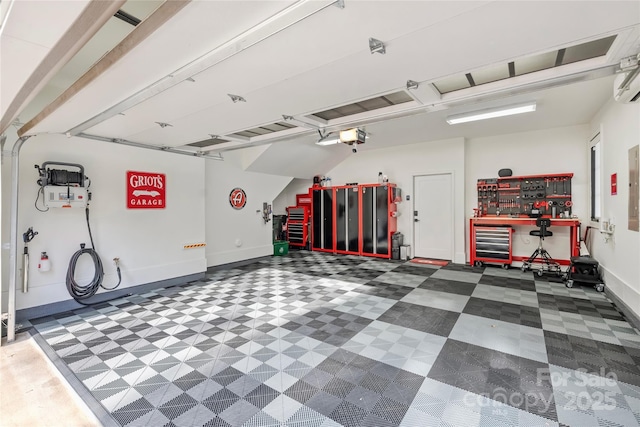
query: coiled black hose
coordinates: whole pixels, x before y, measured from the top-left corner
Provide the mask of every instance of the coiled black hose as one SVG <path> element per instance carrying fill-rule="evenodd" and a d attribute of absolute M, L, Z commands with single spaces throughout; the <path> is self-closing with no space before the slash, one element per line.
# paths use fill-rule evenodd
<path fill-rule="evenodd" d="M 71 258 L 69 264 L 66 277 L 66 284 L 69 294 L 79 303 L 85 305 L 90 305 L 80 301 L 89 298 L 96 294 L 100 287 L 106 290 L 112 290 L 117 288 L 120 284 L 122 279 L 120 268 L 116 260 L 118 278 L 118 282 L 114 287 L 110 288 L 104 287 L 102 283 L 104 276 L 104 268 L 100 257 L 95 250 L 89 220 L 89 209 L 87 206 L 86 211 L 86 220 L 92 247 L 86 249 L 85 244 L 81 244 L 81 249 L 74 253 Z M 75 271 L 78 260 L 83 254 L 89 254 L 93 260 L 94 266 L 94 275 L 92 280 L 86 285 L 81 285 L 76 282 L 75 277 Z"/>

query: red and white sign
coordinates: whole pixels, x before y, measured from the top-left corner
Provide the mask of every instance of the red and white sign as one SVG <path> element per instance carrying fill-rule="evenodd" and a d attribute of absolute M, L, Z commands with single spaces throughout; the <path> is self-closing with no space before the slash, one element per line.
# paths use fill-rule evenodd
<path fill-rule="evenodd" d="M 127 208 L 134 209 L 162 209 L 166 207 L 166 174 L 134 171 L 127 171 Z"/>
<path fill-rule="evenodd" d="M 230 204 L 234 209 L 238 210 L 243 209 L 246 204 L 247 199 L 246 194 L 241 188 L 235 188 L 230 192 L 229 199 Z"/>
<path fill-rule="evenodd" d="M 611 175 L 611 195 L 617 195 L 617 173 L 615 173 Z"/>

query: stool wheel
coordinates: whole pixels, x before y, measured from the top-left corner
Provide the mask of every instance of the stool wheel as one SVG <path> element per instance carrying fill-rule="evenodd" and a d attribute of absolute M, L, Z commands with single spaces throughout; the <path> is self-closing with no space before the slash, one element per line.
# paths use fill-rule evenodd
<path fill-rule="evenodd" d="M 474 264 L 474 266 L 479 267 L 480 267 L 484 264 L 480 261 L 475 261 Z"/>
<path fill-rule="evenodd" d="M 503 264 L 502 267 L 503 269 L 508 270 L 510 267 L 510 265 L 508 264 Z"/>
<path fill-rule="evenodd" d="M 542 275 L 543 277 L 543 272 L 542 268 L 538 270 L 537 271 L 537 275 L 541 277 Z"/>
<path fill-rule="evenodd" d="M 572 288 L 574 283 L 574 281 L 572 280 L 568 280 L 565 285 L 568 288 Z"/>
<path fill-rule="evenodd" d="M 597 292 L 603 292 L 604 290 L 604 284 L 600 283 L 600 284 L 595 285 L 595 288 Z"/>

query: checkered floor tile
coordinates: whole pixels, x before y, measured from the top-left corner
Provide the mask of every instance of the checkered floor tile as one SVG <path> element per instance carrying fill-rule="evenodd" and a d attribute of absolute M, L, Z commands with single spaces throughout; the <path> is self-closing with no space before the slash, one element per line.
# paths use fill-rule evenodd
<path fill-rule="evenodd" d="M 292 250 L 287 256 L 275 257 L 232 269 L 208 271 L 204 280 L 120 299 L 70 312 L 30 321 L 39 342 L 70 378 L 105 426 L 291 426 L 518 426 L 640 426 L 640 336 L 605 295 L 580 286 L 571 289 L 530 272 L 451 264 L 441 267 L 375 259 Z"/>

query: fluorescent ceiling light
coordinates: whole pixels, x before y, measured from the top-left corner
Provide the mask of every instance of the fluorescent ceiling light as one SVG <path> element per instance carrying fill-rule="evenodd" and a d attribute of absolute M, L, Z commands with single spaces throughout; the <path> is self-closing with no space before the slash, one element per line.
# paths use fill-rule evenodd
<path fill-rule="evenodd" d="M 316 142 L 317 145 L 321 145 L 323 146 L 337 144 L 341 142 L 340 138 L 338 134 L 329 133 Z"/>
<path fill-rule="evenodd" d="M 529 103 L 513 105 L 495 108 L 449 116 L 446 120 L 449 124 L 456 124 L 493 118 L 524 113 L 528 112 L 532 112 L 536 110 L 536 102 L 529 102 Z"/>

